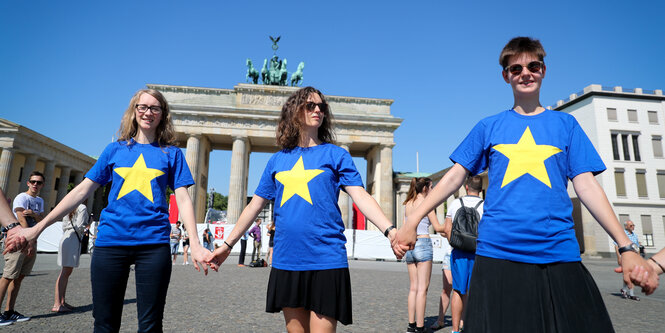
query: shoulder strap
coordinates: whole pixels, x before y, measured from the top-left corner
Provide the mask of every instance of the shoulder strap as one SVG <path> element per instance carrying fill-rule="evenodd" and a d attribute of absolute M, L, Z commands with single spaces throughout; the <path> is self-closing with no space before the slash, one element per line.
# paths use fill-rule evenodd
<path fill-rule="evenodd" d="M 481 199 L 474 208 L 475 209 L 477 210 L 478 208 L 484 201 L 485 200 Z"/>
<path fill-rule="evenodd" d="M 466 207 L 464 206 L 463 197 L 460 197 L 459 199 L 461 203 L 461 207 Z"/>

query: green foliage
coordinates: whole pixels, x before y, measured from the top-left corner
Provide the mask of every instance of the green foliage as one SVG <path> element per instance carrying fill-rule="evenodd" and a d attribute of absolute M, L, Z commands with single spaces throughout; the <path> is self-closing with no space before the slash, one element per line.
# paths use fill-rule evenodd
<path fill-rule="evenodd" d="M 216 192 L 212 192 L 213 196 L 213 203 L 212 208 L 216 210 L 224 211 L 227 210 L 228 202 L 228 197 Z M 208 203 L 210 199 L 210 192 L 207 196 Z"/>

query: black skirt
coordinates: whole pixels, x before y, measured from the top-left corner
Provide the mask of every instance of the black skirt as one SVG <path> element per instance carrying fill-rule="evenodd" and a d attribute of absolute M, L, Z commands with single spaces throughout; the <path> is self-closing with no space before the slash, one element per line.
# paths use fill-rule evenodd
<path fill-rule="evenodd" d="M 477 256 L 471 278 L 467 310 L 464 320 L 464 333 L 519 332 L 541 332 L 545 333 L 564 332 L 606 333 L 614 331 L 611 321 L 600 293 L 591 275 L 581 262 L 542 264 L 530 264 Z"/>
<path fill-rule="evenodd" d="M 321 315 L 327 316 L 335 319 L 344 325 L 352 324 L 352 299 L 350 277 L 348 268 L 306 271 L 291 271 L 272 268 L 270 274 L 267 292 L 266 312 L 274 313 L 279 312 L 284 308 L 303 308 Z"/>

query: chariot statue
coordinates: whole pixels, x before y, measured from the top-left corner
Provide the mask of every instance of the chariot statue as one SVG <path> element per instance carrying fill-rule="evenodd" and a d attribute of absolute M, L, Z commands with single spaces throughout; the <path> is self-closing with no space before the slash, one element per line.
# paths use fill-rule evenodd
<path fill-rule="evenodd" d="M 273 56 L 269 59 L 264 59 L 263 67 L 260 72 L 254 68 L 251 60 L 247 58 L 247 81 L 258 85 L 259 77 L 264 85 L 271 85 L 286 86 L 289 84 L 287 66 L 287 59 L 279 59 L 276 53 L 279 47 L 278 43 L 282 36 L 275 37 L 269 36 L 272 43 Z M 292 73 L 290 81 L 291 86 L 296 86 L 301 84 L 303 77 L 304 62 L 300 62 L 296 72 Z"/>

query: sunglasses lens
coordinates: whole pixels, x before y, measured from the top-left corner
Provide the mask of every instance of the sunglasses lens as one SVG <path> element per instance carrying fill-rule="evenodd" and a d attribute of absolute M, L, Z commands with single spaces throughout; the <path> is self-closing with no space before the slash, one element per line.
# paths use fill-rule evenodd
<path fill-rule="evenodd" d="M 314 111 L 316 107 L 316 104 L 312 102 L 309 102 L 305 104 L 305 107 L 307 111 Z"/>
<path fill-rule="evenodd" d="M 538 61 L 532 61 L 534 62 L 530 62 L 527 66 L 528 70 L 533 73 L 540 72 L 540 71 L 542 68 L 542 63 Z"/>
<path fill-rule="evenodd" d="M 513 75 L 518 75 L 522 72 L 523 68 L 522 65 L 518 64 L 513 65 L 509 66 L 508 71 Z"/>

